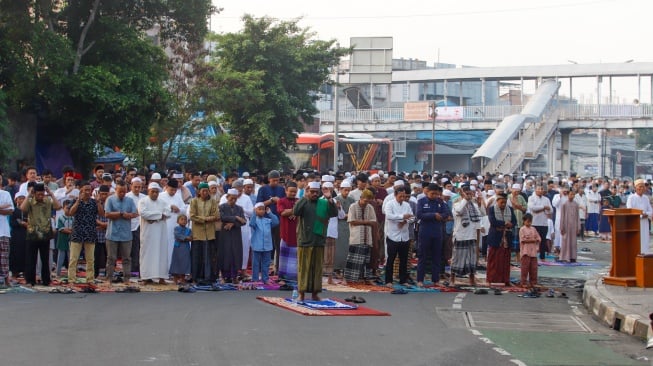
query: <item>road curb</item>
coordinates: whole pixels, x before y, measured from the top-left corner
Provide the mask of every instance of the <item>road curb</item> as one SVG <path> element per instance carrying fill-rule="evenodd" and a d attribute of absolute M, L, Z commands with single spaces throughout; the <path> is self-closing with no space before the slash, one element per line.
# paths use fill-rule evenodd
<path fill-rule="evenodd" d="M 638 314 L 634 314 L 620 306 L 607 296 L 607 292 L 601 276 L 587 281 L 583 290 L 583 304 L 592 315 L 602 323 L 610 328 L 638 338 L 644 341 L 653 336 L 653 332 L 650 325 L 650 320 Z"/>

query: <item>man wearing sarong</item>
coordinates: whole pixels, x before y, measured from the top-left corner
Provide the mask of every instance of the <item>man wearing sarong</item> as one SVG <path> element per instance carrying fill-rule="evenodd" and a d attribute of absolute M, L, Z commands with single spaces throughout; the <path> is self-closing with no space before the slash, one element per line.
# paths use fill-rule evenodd
<path fill-rule="evenodd" d="M 324 247 L 326 239 L 326 234 L 329 218 L 337 216 L 338 212 L 336 206 L 332 200 L 318 199 L 320 188 L 320 182 L 310 182 L 307 194 L 293 207 L 293 215 L 299 218 L 298 227 L 298 279 L 299 301 L 304 301 L 306 292 L 311 292 L 313 300 L 320 300 L 318 294 L 322 289 L 322 268 L 324 257 Z"/>
<path fill-rule="evenodd" d="M 214 281 L 212 274 L 216 274 L 218 270 L 212 270 L 211 255 L 212 247 L 216 245 L 215 240 L 215 224 L 219 219 L 217 202 L 210 197 L 208 184 L 203 182 L 197 186 L 197 197 L 190 200 L 190 218 L 193 224 L 192 229 L 192 235 L 193 239 L 191 249 L 191 274 L 194 282 L 202 280 Z"/>
<path fill-rule="evenodd" d="M 140 232 L 140 240 L 141 244 L 139 256 L 140 264 L 140 277 L 147 283 L 153 283 L 156 278 L 160 284 L 165 284 L 165 280 L 168 276 L 169 264 L 168 257 L 168 233 L 166 220 L 171 216 L 171 212 L 170 205 L 159 198 L 161 188 L 158 183 L 153 182 L 148 185 L 147 196 L 139 200 L 138 205 L 138 211 L 141 217 Z"/>
<path fill-rule="evenodd" d="M 349 209 L 348 218 L 348 222 L 350 227 L 349 246 L 349 250 L 346 263 L 343 284 L 345 285 L 349 282 L 356 282 L 367 279 L 371 276 L 370 259 L 374 240 L 378 225 L 374 209 L 369 202 L 374 199 L 374 195 L 370 190 L 364 189 L 357 203 L 351 205 Z"/>
<path fill-rule="evenodd" d="M 350 206 L 356 202 L 349 194 L 352 187 L 350 180 L 344 180 L 340 185 L 339 195 L 336 198 L 345 213 L 345 217 L 338 220 L 338 238 L 336 241 L 336 247 L 334 265 L 334 269 L 338 271 L 339 269 L 343 274 L 345 269 L 347 255 L 349 247 L 349 238 L 350 236 L 349 225 L 347 221 L 347 216 Z"/>
<path fill-rule="evenodd" d="M 281 236 L 279 259 L 279 268 L 278 273 L 279 279 L 286 280 L 297 280 L 297 220 L 293 213 L 293 208 L 298 200 L 296 197 L 298 190 L 297 184 L 293 182 L 287 182 L 285 191 L 286 197 L 281 198 L 277 203 L 277 210 L 280 217 L 280 238 Z"/>
<path fill-rule="evenodd" d="M 513 239 L 513 229 L 517 223 L 517 221 L 512 208 L 507 206 L 507 196 L 504 192 L 496 196 L 496 203 L 489 208 L 488 217 L 490 223 L 490 227 L 487 239 L 488 246 L 487 267 L 487 280 L 488 284 L 497 283 L 501 283 L 511 287 L 510 276 L 510 269 L 511 247 Z"/>
<path fill-rule="evenodd" d="M 218 240 L 218 259 L 224 283 L 238 283 L 237 275 L 241 268 L 243 255 L 241 226 L 246 225 L 247 221 L 245 217 L 245 213 L 242 207 L 236 204 L 240 192 L 234 188 L 230 188 L 227 193 L 227 202 L 220 205 L 219 210 L 220 217 L 223 224 Z"/>
<path fill-rule="evenodd" d="M 456 276 L 460 277 L 465 275 L 469 275 L 470 285 L 476 286 L 475 276 L 477 257 L 477 232 L 480 227 L 481 216 L 484 214 L 481 196 L 476 197 L 468 184 L 461 185 L 461 197 L 453 205 L 454 224 L 453 239 L 453 250 L 451 264 L 451 285 L 455 284 Z"/>

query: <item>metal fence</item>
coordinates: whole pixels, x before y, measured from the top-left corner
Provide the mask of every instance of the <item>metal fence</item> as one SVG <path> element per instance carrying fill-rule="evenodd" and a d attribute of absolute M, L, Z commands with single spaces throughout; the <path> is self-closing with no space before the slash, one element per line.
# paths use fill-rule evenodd
<path fill-rule="evenodd" d="M 560 113 L 559 120 L 606 119 L 641 118 L 653 118 L 653 106 L 648 104 L 632 105 L 610 104 L 579 104 L 577 105 L 558 105 Z M 404 121 L 404 108 L 376 108 L 374 109 L 348 109 L 339 111 L 339 121 L 350 123 L 369 123 L 400 122 Z M 462 121 L 499 121 L 510 115 L 519 114 L 524 107 L 520 105 L 494 105 L 490 106 L 463 106 Z M 320 122 L 335 122 L 335 110 L 324 110 L 319 113 Z"/>

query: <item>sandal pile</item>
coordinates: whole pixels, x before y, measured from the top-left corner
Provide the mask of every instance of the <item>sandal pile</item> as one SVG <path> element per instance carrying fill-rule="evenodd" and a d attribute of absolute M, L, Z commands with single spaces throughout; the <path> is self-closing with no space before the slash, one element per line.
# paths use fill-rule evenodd
<path fill-rule="evenodd" d="M 357 296 L 352 296 L 350 297 L 345 299 L 346 302 L 359 303 L 365 303 L 366 301 L 363 297 Z"/>

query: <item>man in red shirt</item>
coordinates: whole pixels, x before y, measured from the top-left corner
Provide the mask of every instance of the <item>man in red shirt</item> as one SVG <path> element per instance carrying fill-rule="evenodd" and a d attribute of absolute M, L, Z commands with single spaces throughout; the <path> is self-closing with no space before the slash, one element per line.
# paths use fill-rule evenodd
<path fill-rule="evenodd" d="M 297 220 L 293 213 L 293 207 L 298 200 L 296 197 L 298 190 L 297 184 L 293 182 L 288 182 L 285 188 L 285 193 L 286 197 L 280 198 L 277 202 L 277 211 L 280 217 L 280 235 L 281 239 L 280 244 L 278 275 L 280 279 L 293 280 L 297 280 Z"/>

